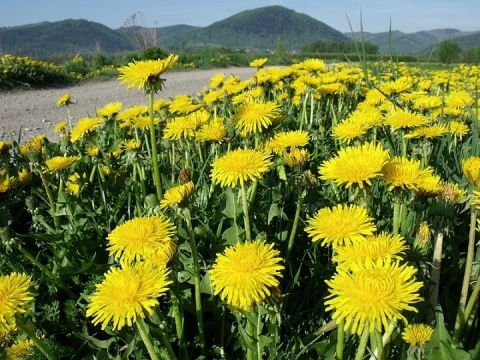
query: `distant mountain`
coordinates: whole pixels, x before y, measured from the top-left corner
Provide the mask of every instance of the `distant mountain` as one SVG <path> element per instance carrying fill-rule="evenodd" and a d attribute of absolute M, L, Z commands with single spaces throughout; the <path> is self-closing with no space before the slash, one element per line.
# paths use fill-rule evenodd
<path fill-rule="evenodd" d="M 270 6 L 251 10 L 244 11 L 203 28 L 193 30 L 165 41 L 165 46 L 178 48 L 193 47 L 205 47 L 209 46 L 260 50 L 274 49 L 279 42 L 291 50 L 297 50 L 301 45 L 311 42 L 321 40 L 347 41 L 348 37 L 327 25 L 307 15 L 298 13 L 280 6 Z"/>
<path fill-rule="evenodd" d="M 4 28 L 0 28 L 0 52 L 18 55 L 25 55 L 44 58 L 54 55 L 61 55 L 91 52 L 101 52 L 112 53 L 126 50 L 133 47 L 126 38 L 120 31 L 115 31 L 101 24 L 84 20 L 75 20 L 70 19 L 56 22 L 45 22 L 23 26 Z"/>
<path fill-rule="evenodd" d="M 363 36 L 360 32 L 354 33 L 344 33 L 351 39 L 355 38 L 359 42 L 362 38 L 366 41 L 378 46 L 380 53 L 389 53 L 391 51 L 395 53 L 410 54 L 426 54 L 436 47 L 439 42 L 446 40 L 452 40 L 456 42 L 464 48 L 480 46 L 480 31 L 476 32 L 463 32 L 458 29 L 442 29 L 426 30 L 413 33 L 404 33 L 400 31 L 396 31 L 376 33 L 363 32 Z"/>
<path fill-rule="evenodd" d="M 157 44 L 160 46 L 170 39 L 175 37 L 180 36 L 193 30 L 200 29 L 200 27 L 197 27 L 188 25 L 180 24 L 181 25 L 176 25 L 164 27 L 157 28 L 156 35 L 157 33 Z"/>
<path fill-rule="evenodd" d="M 287 50 L 296 50 L 307 44 L 320 41 L 332 41 L 337 42 L 348 41 L 354 37 L 358 41 L 363 39 L 371 44 L 378 46 L 381 53 L 389 53 L 390 49 L 395 53 L 424 55 L 432 51 L 439 42 L 447 39 L 456 41 L 463 48 L 480 47 L 480 32 L 463 32 L 456 29 L 440 29 L 420 31 L 415 33 L 406 33 L 399 31 L 376 33 L 342 33 L 325 24 L 307 15 L 299 13 L 281 6 L 270 6 L 244 11 L 205 27 L 198 27 L 183 25 L 156 28 L 157 45 L 170 51 L 195 48 L 222 47 L 234 49 L 273 50 L 280 44 Z M 89 21 L 68 19 L 63 21 L 41 23 L 12 27 L 0 27 L 0 54 L 6 53 L 43 58 L 58 56 L 71 56 L 77 53 L 84 54 L 93 54 L 98 52 L 116 53 L 135 50 L 134 45 L 129 40 L 124 28 L 111 29 L 101 24 Z"/>

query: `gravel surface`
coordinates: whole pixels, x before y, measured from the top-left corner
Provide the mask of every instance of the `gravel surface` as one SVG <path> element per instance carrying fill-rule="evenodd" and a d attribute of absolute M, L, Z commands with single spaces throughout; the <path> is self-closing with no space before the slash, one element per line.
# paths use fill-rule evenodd
<path fill-rule="evenodd" d="M 122 101 L 124 109 L 133 105 L 147 104 L 147 98 L 144 93 L 136 88 L 127 91 L 126 84 L 120 85 L 118 79 L 106 80 L 108 81 L 88 82 L 83 84 L 60 88 L 40 90 L 31 90 L 0 92 L 0 139 L 10 139 L 11 134 L 16 141 L 21 134 L 21 142 L 41 134 L 46 134 L 51 141 L 57 141 L 53 129 L 58 122 L 66 120 L 66 109 L 57 107 L 56 102 L 58 98 L 66 93 L 70 93 L 75 103 L 70 105 L 73 124 L 80 118 L 92 116 L 96 116 L 96 109 L 115 101 Z M 168 72 L 162 75 L 166 79 L 164 91 L 156 95 L 156 99 L 160 98 L 169 99 L 180 94 L 195 96 L 208 85 L 211 78 L 218 73 L 239 75 L 243 80 L 255 74 L 256 68 L 221 68 L 223 69 L 199 70 L 180 72 Z"/>

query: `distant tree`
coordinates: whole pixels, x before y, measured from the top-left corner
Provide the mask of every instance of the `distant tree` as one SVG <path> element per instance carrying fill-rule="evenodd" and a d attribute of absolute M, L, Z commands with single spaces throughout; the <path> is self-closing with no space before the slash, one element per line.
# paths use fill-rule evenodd
<path fill-rule="evenodd" d="M 480 46 L 476 46 L 478 47 L 472 47 L 465 49 L 462 53 L 462 62 L 471 64 L 474 63 L 480 63 Z"/>
<path fill-rule="evenodd" d="M 438 44 L 437 55 L 438 60 L 442 63 L 452 63 L 460 61 L 462 49 L 460 45 L 456 42 L 451 40 L 444 40 Z"/>

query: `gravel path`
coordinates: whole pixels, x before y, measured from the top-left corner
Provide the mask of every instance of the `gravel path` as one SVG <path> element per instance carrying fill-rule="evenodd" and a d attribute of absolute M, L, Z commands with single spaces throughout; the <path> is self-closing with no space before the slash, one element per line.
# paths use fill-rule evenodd
<path fill-rule="evenodd" d="M 4 92 L 0 92 L 0 140 L 10 139 L 11 133 L 16 141 L 21 131 L 21 142 L 37 135 L 44 134 L 52 141 L 56 141 L 56 136 L 53 131 L 55 124 L 66 119 L 66 108 L 58 108 L 55 103 L 59 97 L 66 93 L 70 93 L 75 104 L 69 105 L 74 125 L 79 118 L 91 116 L 96 116 L 96 109 L 114 101 L 122 101 L 124 109 L 133 105 L 147 104 L 147 98 L 142 91 L 135 89 L 127 90 L 125 84 L 120 85 L 118 79 L 106 80 L 108 81 L 91 82 L 62 88 L 39 90 L 31 90 Z M 220 73 L 237 75 L 244 79 L 248 78 L 254 74 L 257 69 L 251 68 L 221 68 L 223 69 L 200 70 L 181 72 L 167 72 L 162 76 L 166 79 L 164 91 L 155 97 L 169 99 L 179 94 L 186 94 L 194 96 L 206 87 L 213 76 Z"/>

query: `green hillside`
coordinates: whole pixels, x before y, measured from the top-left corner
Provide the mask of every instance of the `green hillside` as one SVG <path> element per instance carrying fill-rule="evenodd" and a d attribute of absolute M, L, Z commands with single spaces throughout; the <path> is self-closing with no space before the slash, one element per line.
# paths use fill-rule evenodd
<path fill-rule="evenodd" d="M 307 43 L 320 40 L 347 41 L 347 37 L 340 32 L 311 17 L 280 6 L 270 6 L 251 10 L 244 11 L 206 27 L 194 30 L 166 41 L 164 45 L 175 48 L 196 47 L 206 47 L 211 46 L 248 49 L 274 49 L 279 42 L 286 46 L 292 51 Z"/>
<path fill-rule="evenodd" d="M 444 40 L 451 40 L 456 42 L 463 48 L 475 47 L 480 46 L 480 32 L 468 33 L 455 29 L 437 29 L 433 30 L 426 30 L 413 33 L 404 33 L 400 31 L 396 31 L 377 33 L 363 33 L 363 39 L 368 42 L 378 46 L 380 53 L 390 53 L 390 50 L 395 53 L 408 54 L 424 54 L 429 53 L 432 49 L 436 47 L 438 43 Z M 345 35 L 352 39 L 356 38 L 357 41 L 362 38 L 362 34 L 358 33 L 350 34 L 346 33 Z"/>
<path fill-rule="evenodd" d="M 37 57 L 48 57 L 54 55 L 62 55 L 80 53 L 99 52 L 106 52 L 111 53 L 121 51 L 132 48 L 132 46 L 123 34 L 119 31 L 115 31 L 101 24 L 84 20 L 75 20 L 69 19 L 64 21 L 52 22 L 45 22 L 23 26 L 6 28 L 0 28 L 0 42 L 2 52 Z"/>

